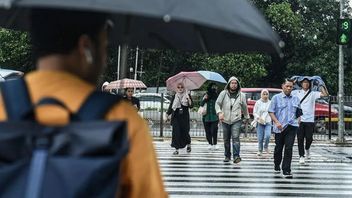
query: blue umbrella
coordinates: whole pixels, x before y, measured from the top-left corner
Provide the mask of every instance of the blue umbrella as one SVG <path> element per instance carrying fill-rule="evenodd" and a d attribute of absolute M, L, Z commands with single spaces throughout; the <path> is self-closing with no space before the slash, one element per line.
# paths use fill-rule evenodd
<path fill-rule="evenodd" d="M 217 82 L 224 83 L 226 84 L 227 82 L 226 81 L 219 73 L 210 71 L 200 70 L 202 71 L 198 71 L 198 73 L 199 73 L 207 80 Z"/>

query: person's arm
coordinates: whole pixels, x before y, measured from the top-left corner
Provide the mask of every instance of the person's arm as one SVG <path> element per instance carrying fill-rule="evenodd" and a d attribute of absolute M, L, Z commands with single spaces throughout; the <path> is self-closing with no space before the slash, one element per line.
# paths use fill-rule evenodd
<path fill-rule="evenodd" d="M 320 97 L 324 97 L 329 95 L 329 94 L 326 87 L 325 86 L 321 86 L 320 89 Z"/>
<path fill-rule="evenodd" d="M 242 104 L 241 106 L 243 114 L 245 119 L 248 120 L 250 118 L 248 110 L 247 103 L 245 95 L 246 94 L 240 93 L 241 95 Z"/>
<path fill-rule="evenodd" d="M 273 122 L 279 130 L 283 130 L 281 129 L 283 128 L 281 124 L 277 118 L 274 113 L 276 110 L 277 100 L 276 102 L 276 98 L 275 95 L 272 99 L 271 103 L 270 104 L 268 112 Z"/>
<path fill-rule="evenodd" d="M 208 102 L 208 96 L 209 95 L 205 94 L 202 99 L 200 105 L 200 106 L 204 106 L 205 103 Z"/>
<path fill-rule="evenodd" d="M 192 108 L 193 108 L 193 101 L 190 94 L 189 93 L 187 98 L 189 106 L 187 107 Z"/>
<path fill-rule="evenodd" d="M 121 165 L 120 192 L 119 197 L 139 198 L 141 197 L 146 198 L 163 197 L 161 198 L 168 197 L 164 187 L 156 155 L 148 127 L 146 123 L 137 113 L 132 107 L 121 103 L 119 108 L 117 109 L 109 116 L 110 120 L 126 120 L 127 122 L 129 146 L 129 150 L 127 155 Z"/>
<path fill-rule="evenodd" d="M 259 100 L 257 101 L 256 102 L 253 108 L 253 114 L 254 120 L 258 120 L 259 116 Z"/>
<path fill-rule="evenodd" d="M 224 91 L 222 91 L 219 95 L 215 103 L 215 108 L 217 116 L 218 114 L 219 120 L 220 121 L 222 122 L 224 120 L 224 116 L 222 110 L 222 106 L 223 102 L 226 92 Z"/>
<path fill-rule="evenodd" d="M 171 100 L 167 111 L 166 114 L 168 115 L 172 114 L 173 111 L 172 106 L 173 103 L 175 98 L 175 95 L 174 95 Z"/>

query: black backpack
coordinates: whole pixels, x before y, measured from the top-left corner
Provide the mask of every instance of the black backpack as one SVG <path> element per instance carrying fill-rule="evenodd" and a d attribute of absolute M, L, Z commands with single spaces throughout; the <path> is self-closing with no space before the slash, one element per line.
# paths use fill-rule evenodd
<path fill-rule="evenodd" d="M 125 157 L 128 151 L 127 126 L 125 122 L 112 122 L 104 121 L 104 117 L 110 108 L 122 98 L 101 92 L 94 92 L 90 95 L 77 113 L 70 116 L 71 122 L 65 126 L 54 127 L 41 125 L 35 121 L 34 110 L 37 106 L 48 104 L 58 105 L 67 109 L 63 103 L 52 98 L 43 98 L 38 104 L 32 105 L 24 79 L 2 82 L 1 90 L 9 121 L 0 122 L 0 197 L 13 198 L 38 198 L 105 197 L 115 197 L 119 181 L 119 169 L 121 160 Z"/>

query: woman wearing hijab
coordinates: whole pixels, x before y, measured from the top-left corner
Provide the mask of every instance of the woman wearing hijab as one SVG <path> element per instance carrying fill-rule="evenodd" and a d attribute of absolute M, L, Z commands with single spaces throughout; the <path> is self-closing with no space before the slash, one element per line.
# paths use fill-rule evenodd
<path fill-rule="evenodd" d="M 206 112 L 204 116 L 203 114 L 203 121 L 204 127 L 206 134 L 206 138 L 209 144 L 208 149 L 211 150 L 217 150 L 218 148 L 217 144 L 218 126 L 219 121 L 215 109 L 215 103 L 217 99 L 218 95 L 217 88 L 218 88 L 216 84 L 214 83 L 210 83 L 207 88 L 207 92 L 204 96 L 201 102 L 201 106 L 205 106 L 206 104 Z"/>
<path fill-rule="evenodd" d="M 261 156 L 263 152 L 263 142 L 264 144 L 264 149 L 266 153 L 269 153 L 268 145 L 270 140 L 271 132 L 271 126 L 272 128 L 271 122 L 271 118 L 269 114 L 268 115 L 268 110 L 271 102 L 269 99 L 269 92 L 266 88 L 261 91 L 261 99 L 260 99 L 255 103 L 253 111 L 254 120 L 257 122 L 257 127 L 256 125 L 257 130 L 258 146 L 258 151 L 257 156 Z"/>
<path fill-rule="evenodd" d="M 167 114 L 169 117 L 171 114 L 172 136 L 172 140 L 171 147 L 176 149 L 173 154 L 175 155 L 180 154 L 178 150 L 187 146 L 187 152 L 191 152 L 191 139 L 189 134 L 190 128 L 190 121 L 189 108 L 192 108 L 193 103 L 191 97 L 187 92 L 183 84 L 179 83 L 177 86 L 177 90 L 175 94 L 172 99 L 168 109 Z"/>

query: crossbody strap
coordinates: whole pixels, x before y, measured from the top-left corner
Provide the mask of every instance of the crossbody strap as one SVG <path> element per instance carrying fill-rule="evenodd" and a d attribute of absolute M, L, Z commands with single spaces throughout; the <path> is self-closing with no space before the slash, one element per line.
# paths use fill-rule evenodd
<path fill-rule="evenodd" d="M 4 102 L 5 110 L 6 108 L 7 119 L 10 121 L 19 121 L 24 119 L 29 116 L 32 120 L 35 117 L 29 113 L 32 111 L 32 105 L 27 87 L 24 79 L 22 78 L 18 78 L 20 79 L 13 80 L 9 80 L 1 83 L 1 94 Z"/>
<path fill-rule="evenodd" d="M 304 96 L 300 102 L 301 105 L 302 103 L 310 93 L 311 92 L 311 88 L 305 96 Z"/>

